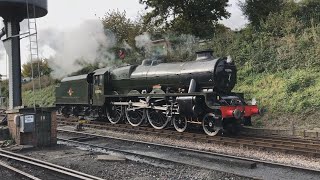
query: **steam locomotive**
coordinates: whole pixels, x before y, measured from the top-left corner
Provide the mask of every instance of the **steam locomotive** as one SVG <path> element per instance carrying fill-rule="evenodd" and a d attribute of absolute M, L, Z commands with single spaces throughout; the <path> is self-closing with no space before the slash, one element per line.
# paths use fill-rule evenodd
<path fill-rule="evenodd" d="M 197 57 L 196 61 L 186 62 L 164 63 L 156 59 L 147 59 L 143 61 L 141 65 L 130 65 L 114 69 L 108 68 L 99 69 L 93 72 L 88 74 L 64 78 L 56 89 L 56 106 L 59 107 L 61 113 L 67 116 L 71 115 L 78 116 L 90 116 L 99 117 L 109 121 L 114 124 L 126 121 L 133 126 L 138 126 L 146 122 L 156 129 L 162 129 L 169 125 L 173 125 L 178 132 L 183 132 L 191 125 L 201 125 L 205 133 L 210 136 L 214 136 L 221 131 L 237 134 L 242 124 L 251 125 L 251 116 L 258 114 L 260 111 L 256 105 L 248 105 L 244 100 L 242 93 L 234 93 L 232 90 L 236 84 L 237 76 L 237 70 L 235 65 L 230 58 L 225 57 L 214 59 L 211 51 L 202 51 L 197 53 Z"/>

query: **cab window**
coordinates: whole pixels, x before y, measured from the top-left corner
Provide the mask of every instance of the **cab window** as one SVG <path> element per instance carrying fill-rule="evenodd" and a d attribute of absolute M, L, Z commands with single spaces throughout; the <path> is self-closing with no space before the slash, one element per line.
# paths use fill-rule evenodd
<path fill-rule="evenodd" d="M 103 82 L 103 75 L 98 75 L 94 77 L 94 84 L 100 86 L 102 86 Z"/>
<path fill-rule="evenodd" d="M 99 85 L 102 86 L 103 82 L 103 75 L 100 75 L 99 78 Z"/>

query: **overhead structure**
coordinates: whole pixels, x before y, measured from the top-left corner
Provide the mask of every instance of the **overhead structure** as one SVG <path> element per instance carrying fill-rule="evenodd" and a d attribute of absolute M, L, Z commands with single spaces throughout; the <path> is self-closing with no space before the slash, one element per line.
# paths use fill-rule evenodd
<path fill-rule="evenodd" d="M 47 7 L 47 0 L 0 0 L 0 15 L 4 20 L 4 26 L 5 24 L 4 33 L 6 34 L 6 38 L 3 40 L 5 48 L 7 52 L 9 59 L 9 109 L 13 109 L 22 105 L 21 92 L 21 67 L 20 44 L 20 23 L 23 19 L 30 18 L 37 18 L 45 16 L 48 12 Z"/>

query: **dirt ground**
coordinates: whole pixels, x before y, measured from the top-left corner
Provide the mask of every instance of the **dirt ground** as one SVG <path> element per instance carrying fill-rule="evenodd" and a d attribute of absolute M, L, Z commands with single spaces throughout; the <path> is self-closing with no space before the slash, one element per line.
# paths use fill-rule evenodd
<path fill-rule="evenodd" d="M 220 179 L 229 180 L 244 179 L 244 178 L 220 172 L 218 172 L 197 168 L 174 164 L 165 164 L 153 165 L 136 161 L 129 160 L 121 161 L 99 161 L 95 158 L 102 153 L 85 151 L 75 148 L 62 145 L 58 145 L 50 148 L 23 151 L 22 154 L 47 161 L 73 169 L 86 173 L 107 179 L 137 179 L 141 180 L 148 179 Z"/>

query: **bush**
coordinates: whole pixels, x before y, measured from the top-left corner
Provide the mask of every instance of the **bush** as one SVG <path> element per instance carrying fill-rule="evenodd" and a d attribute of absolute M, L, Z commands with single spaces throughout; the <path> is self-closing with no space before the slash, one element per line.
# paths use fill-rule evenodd
<path fill-rule="evenodd" d="M 22 86 L 22 91 L 32 91 L 33 89 L 33 84 L 34 82 L 35 87 L 35 89 L 40 89 L 39 80 L 39 78 L 35 78 L 34 81 L 35 82 L 29 81 L 31 82 L 24 83 Z M 47 87 L 53 85 L 57 83 L 57 80 L 54 79 L 48 76 L 42 76 L 41 79 L 41 87 L 44 88 L 42 87 Z"/>
<path fill-rule="evenodd" d="M 42 107 L 50 107 L 54 106 L 55 102 L 55 85 L 50 85 L 50 86 L 43 88 L 40 90 L 36 90 L 34 93 L 32 90 L 24 91 L 22 94 L 23 105 L 25 106 L 32 107 L 34 106 L 34 103 Z"/>

